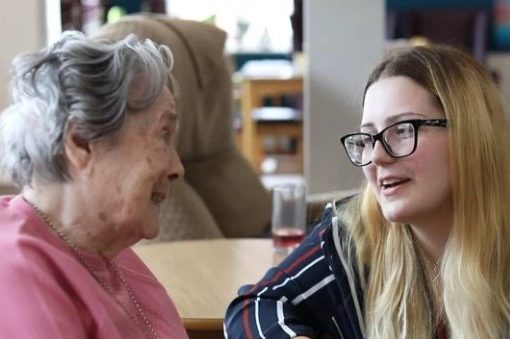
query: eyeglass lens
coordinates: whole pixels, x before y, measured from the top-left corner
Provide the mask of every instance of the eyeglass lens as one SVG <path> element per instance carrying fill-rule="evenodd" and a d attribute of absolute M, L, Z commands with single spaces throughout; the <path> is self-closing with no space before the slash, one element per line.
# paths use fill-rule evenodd
<path fill-rule="evenodd" d="M 381 141 L 384 147 L 389 154 L 396 157 L 401 157 L 409 155 L 413 150 L 415 146 L 415 129 L 412 123 L 401 123 L 389 127 L 374 137 L 368 134 L 355 134 L 348 137 L 345 141 L 347 152 L 352 161 L 360 166 L 368 163 L 372 160 L 373 150 L 377 140 Z"/>

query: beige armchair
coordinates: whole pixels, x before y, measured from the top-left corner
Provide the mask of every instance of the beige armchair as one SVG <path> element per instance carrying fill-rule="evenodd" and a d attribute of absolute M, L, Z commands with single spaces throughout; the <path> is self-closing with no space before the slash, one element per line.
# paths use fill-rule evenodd
<path fill-rule="evenodd" d="M 186 171 L 184 178 L 176 183 L 165 206 L 163 228 L 158 240 L 164 241 L 182 239 L 232 237 L 247 237 L 260 236 L 270 225 L 270 196 L 250 166 L 237 149 L 234 142 L 231 81 L 230 67 L 224 54 L 225 32 L 211 25 L 192 21 L 171 19 L 163 15 L 148 14 L 124 17 L 121 21 L 103 27 L 95 37 L 117 40 L 132 32 L 142 39 L 149 38 L 157 43 L 168 45 L 174 53 L 175 61 L 173 72 L 179 87 L 178 109 L 180 116 L 180 127 L 178 141 L 178 150 Z"/>

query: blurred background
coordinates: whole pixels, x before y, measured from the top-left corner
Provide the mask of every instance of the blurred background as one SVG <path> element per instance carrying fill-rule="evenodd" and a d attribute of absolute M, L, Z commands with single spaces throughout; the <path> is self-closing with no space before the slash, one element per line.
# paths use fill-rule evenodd
<path fill-rule="evenodd" d="M 232 62 L 233 102 L 234 120 L 232 126 L 238 145 L 267 186 L 282 180 L 305 182 L 310 193 L 317 194 L 357 188 L 361 180 L 360 172 L 348 164 L 336 137 L 357 128 L 361 109 L 361 91 L 369 71 L 389 49 L 411 44 L 444 43 L 455 45 L 468 51 L 486 65 L 501 90 L 505 103 L 510 96 L 510 0 L 359 0 L 355 1 L 241 0 L 16 0 L 2 3 L 2 19 L 0 23 L 3 44 L 0 55 L 0 107 L 6 107 L 10 63 L 13 57 L 20 53 L 36 50 L 57 39 L 63 30 L 74 29 L 91 34 L 104 24 L 117 21 L 125 15 L 142 12 L 163 13 L 171 17 L 207 22 L 228 32 L 225 51 Z M 253 79 L 268 79 L 275 83 L 285 80 L 290 88 L 289 93 L 280 91 L 266 95 L 254 106 L 246 106 L 246 82 Z M 248 149 L 246 133 L 247 120 L 261 132 L 267 130 L 258 140 L 259 149 Z M 291 133 L 284 125 L 293 126 Z M 248 107 L 250 112 L 242 112 Z"/>

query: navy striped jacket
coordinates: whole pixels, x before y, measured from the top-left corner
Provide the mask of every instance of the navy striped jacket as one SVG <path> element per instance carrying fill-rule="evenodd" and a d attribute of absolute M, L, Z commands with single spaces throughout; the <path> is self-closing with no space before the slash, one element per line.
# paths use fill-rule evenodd
<path fill-rule="evenodd" d="M 321 221 L 297 249 L 293 252 L 277 267 L 270 269 L 260 282 L 254 285 L 247 285 L 240 288 L 239 295 L 228 307 L 224 325 L 226 338 L 266 338 L 271 339 L 286 338 L 302 335 L 314 338 L 324 336 L 334 338 L 356 339 L 364 337 L 363 306 L 363 298 L 357 272 L 346 259 L 349 250 L 343 248 L 344 229 L 335 216 L 332 205 L 328 205 Z"/>

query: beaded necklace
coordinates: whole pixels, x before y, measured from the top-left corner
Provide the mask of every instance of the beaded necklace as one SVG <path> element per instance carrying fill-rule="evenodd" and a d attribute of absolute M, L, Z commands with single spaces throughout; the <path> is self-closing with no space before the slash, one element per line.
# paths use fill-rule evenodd
<path fill-rule="evenodd" d="M 111 286 L 96 272 L 88 261 L 83 255 L 75 244 L 64 234 L 54 224 L 45 213 L 40 210 L 34 203 L 23 197 L 23 200 L 34 209 L 34 210 L 57 235 L 72 251 L 82 265 L 115 301 L 135 324 L 139 327 L 148 339 L 158 339 L 160 338 L 152 323 L 145 313 L 141 304 L 136 297 L 121 273 L 118 267 L 114 262 L 103 257 L 103 258 L 107 265 L 118 279 L 125 290 L 136 311 L 134 316 L 123 303 L 115 297 L 115 294 Z"/>

